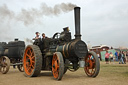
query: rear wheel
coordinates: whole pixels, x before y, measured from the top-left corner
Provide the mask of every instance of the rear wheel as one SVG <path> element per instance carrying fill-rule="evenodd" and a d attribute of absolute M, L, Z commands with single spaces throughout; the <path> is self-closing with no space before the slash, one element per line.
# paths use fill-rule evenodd
<path fill-rule="evenodd" d="M 55 52 L 53 56 L 52 63 L 52 72 L 55 79 L 60 80 L 62 79 L 64 72 L 64 63 L 62 54 L 59 52 Z"/>
<path fill-rule="evenodd" d="M 34 45 L 30 45 L 26 47 L 23 60 L 23 65 L 24 71 L 26 76 L 31 77 L 35 77 L 39 75 L 42 67 L 42 55 L 40 50 L 38 46 Z"/>
<path fill-rule="evenodd" d="M 84 69 L 86 74 L 90 77 L 95 77 L 99 74 L 100 68 L 100 63 L 96 53 L 92 51 L 89 51 L 87 56 L 85 58 L 85 65 Z"/>
<path fill-rule="evenodd" d="M 4 56 L 3 55 L 0 59 L 0 72 L 4 74 L 5 74 L 9 71 L 10 65 L 10 59 L 8 57 Z"/>

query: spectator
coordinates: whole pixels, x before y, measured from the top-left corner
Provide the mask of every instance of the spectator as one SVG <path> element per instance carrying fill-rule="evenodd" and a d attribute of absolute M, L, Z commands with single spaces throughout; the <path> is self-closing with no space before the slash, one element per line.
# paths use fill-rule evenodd
<path fill-rule="evenodd" d="M 123 55 L 120 50 L 119 54 L 118 59 L 119 57 L 119 64 L 124 64 L 123 57 L 122 57 Z"/>
<path fill-rule="evenodd" d="M 126 64 L 126 61 L 125 54 L 122 50 L 122 58 L 124 63 Z"/>
<path fill-rule="evenodd" d="M 128 50 L 126 53 L 127 63 L 128 61 Z"/>
<path fill-rule="evenodd" d="M 110 63 L 113 62 L 113 55 L 111 51 L 110 54 Z"/>
<path fill-rule="evenodd" d="M 118 52 L 116 50 L 115 55 L 115 60 L 118 61 Z"/>
<path fill-rule="evenodd" d="M 105 56 L 106 65 L 107 64 L 109 64 L 109 61 L 108 63 L 109 59 L 109 55 L 108 51 L 106 51 Z"/>
<path fill-rule="evenodd" d="M 97 55 L 99 59 L 100 62 L 100 55 L 98 53 Z"/>

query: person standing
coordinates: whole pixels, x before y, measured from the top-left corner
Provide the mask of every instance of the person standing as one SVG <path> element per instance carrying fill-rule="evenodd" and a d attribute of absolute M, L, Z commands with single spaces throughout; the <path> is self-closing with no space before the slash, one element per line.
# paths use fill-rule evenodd
<path fill-rule="evenodd" d="M 119 65 L 121 62 L 121 50 L 118 54 Z"/>
<path fill-rule="evenodd" d="M 122 55 L 123 63 L 126 64 L 126 61 L 125 54 L 122 50 Z"/>
<path fill-rule="evenodd" d="M 108 51 L 106 51 L 105 56 L 106 65 L 107 64 L 109 64 L 109 61 L 108 63 L 109 59 L 109 55 Z"/>
<path fill-rule="evenodd" d="M 121 51 L 119 53 L 118 59 L 119 57 L 119 64 L 124 64 L 123 57 L 123 55 Z"/>
<path fill-rule="evenodd" d="M 97 54 L 99 60 L 100 62 L 100 56 L 101 55 Z"/>
<path fill-rule="evenodd" d="M 110 55 L 110 63 L 113 62 L 113 55 L 111 51 L 109 57 Z"/>
<path fill-rule="evenodd" d="M 128 61 L 128 50 L 126 53 L 127 63 Z"/>
<path fill-rule="evenodd" d="M 116 50 L 115 55 L 115 60 L 118 61 L 118 52 Z"/>

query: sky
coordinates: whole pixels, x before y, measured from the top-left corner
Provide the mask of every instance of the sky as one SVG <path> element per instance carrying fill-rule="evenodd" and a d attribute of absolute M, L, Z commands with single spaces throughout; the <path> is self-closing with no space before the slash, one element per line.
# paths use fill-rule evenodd
<path fill-rule="evenodd" d="M 62 32 L 64 27 L 69 27 L 70 31 L 72 35 L 72 38 L 74 38 L 75 31 L 74 16 L 74 12 L 71 6 L 77 6 L 81 7 L 81 30 L 82 40 L 86 42 L 84 43 L 90 44 L 93 46 L 101 45 L 106 45 L 114 47 L 126 47 L 128 48 L 128 19 L 128 0 L 0 0 L 0 42 L 4 42 L 2 41 L 8 42 L 14 40 L 14 38 L 18 38 L 21 40 L 31 39 L 35 36 L 35 32 L 40 32 L 40 34 L 45 33 L 47 37 L 51 37 L 57 32 Z"/>

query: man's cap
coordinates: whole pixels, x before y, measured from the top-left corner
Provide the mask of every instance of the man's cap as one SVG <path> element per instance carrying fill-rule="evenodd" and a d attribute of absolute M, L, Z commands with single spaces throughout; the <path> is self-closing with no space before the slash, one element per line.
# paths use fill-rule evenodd
<path fill-rule="evenodd" d="M 42 33 L 42 35 L 45 35 L 45 33 Z"/>
<path fill-rule="evenodd" d="M 38 32 L 34 33 L 36 34 L 40 33 Z"/>

